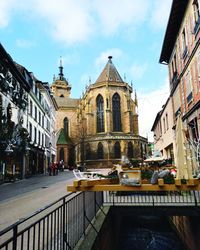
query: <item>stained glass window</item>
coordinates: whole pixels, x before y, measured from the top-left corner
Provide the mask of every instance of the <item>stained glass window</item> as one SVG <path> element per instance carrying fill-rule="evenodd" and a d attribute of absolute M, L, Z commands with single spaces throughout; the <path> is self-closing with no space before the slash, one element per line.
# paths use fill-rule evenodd
<path fill-rule="evenodd" d="M 120 98 L 119 94 L 115 93 L 113 96 L 112 100 L 113 116 L 113 131 L 119 131 L 123 130 L 121 128 L 121 113 L 120 102 Z"/>
<path fill-rule="evenodd" d="M 99 94 L 96 100 L 97 112 L 97 132 L 104 132 L 104 104 L 103 97 L 100 95 Z"/>

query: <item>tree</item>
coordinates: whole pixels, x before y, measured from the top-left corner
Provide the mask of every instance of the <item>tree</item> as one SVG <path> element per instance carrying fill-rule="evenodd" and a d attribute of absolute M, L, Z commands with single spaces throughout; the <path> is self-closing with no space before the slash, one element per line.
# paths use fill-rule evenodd
<path fill-rule="evenodd" d="M 82 113 L 80 113 L 79 115 L 78 113 L 77 122 L 77 146 L 79 146 L 80 150 L 80 159 L 81 165 L 84 165 L 85 161 L 85 142 L 87 135 L 86 119 L 84 118 Z"/>

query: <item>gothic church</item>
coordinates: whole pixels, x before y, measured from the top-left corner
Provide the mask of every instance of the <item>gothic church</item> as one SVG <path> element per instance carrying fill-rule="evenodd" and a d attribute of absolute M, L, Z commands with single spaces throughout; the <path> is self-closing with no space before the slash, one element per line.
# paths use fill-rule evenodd
<path fill-rule="evenodd" d="M 60 64 L 58 77 L 54 79 L 51 88 L 57 108 L 56 117 L 57 149 L 57 161 L 63 160 L 66 167 L 69 166 L 84 164 L 89 168 L 99 168 L 110 167 L 114 164 L 120 163 L 122 156 L 125 155 L 132 160 L 141 160 L 147 154 L 147 139 L 138 135 L 139 133 L 137 107 L 138 103 L 136 93 L 132 99 L 133 88 L 128 83 L 124 82 L 113 63 L 110 55 L 108 61 L 95 83 L 88 85 L 81 99 L 74 99 L 70 97 L 71 87 L 64 76 L 62 62 Z"/>

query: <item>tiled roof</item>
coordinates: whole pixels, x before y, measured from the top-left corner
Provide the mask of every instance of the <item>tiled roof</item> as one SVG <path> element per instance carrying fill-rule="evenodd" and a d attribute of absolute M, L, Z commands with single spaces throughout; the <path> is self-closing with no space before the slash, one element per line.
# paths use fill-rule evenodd
<path fill-rule="evenodd" d="M 178 33 L 186 11 L 187 6 L 189 2 L 188 0 L 173 0 L 170 14 L 166 31 L 163 44 L 161 53 L 159 61 L 160 63 L 164 62 L 169 63 L 169 60 L 177 38 Z"/>
<path fill-rule="evenodd" d="M 112 62 L 112 56 L 109 56 L 108 59 L 109 59 L 107 63 L 102 72 L 98 78 L 95 83 L 108 82 L 123 82 L 122 78 L 121 77 L 116 68 Z"/>
<path fill-rule="evenodd" d="M 79 103 L 79 99 L 75 99 L 67 97 L 58 97 L 56 96 L 54 97 L 56 102 L 59 108 L 60 107 L 77 107 Z"/>
<path fill-rule="evenodd" d="M 66 145 L 67 144 L 71 144 L 72 143 L 70 138 L 65 136 L 64 129 L 61 129 L 58 137 L 57 144 L 62 144 Z"/>

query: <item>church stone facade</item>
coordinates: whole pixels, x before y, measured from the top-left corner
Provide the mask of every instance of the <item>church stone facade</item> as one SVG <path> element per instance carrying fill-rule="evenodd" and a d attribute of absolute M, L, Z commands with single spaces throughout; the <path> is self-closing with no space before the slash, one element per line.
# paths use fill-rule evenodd
<path fill-rule="evenodd" d="M 62 64 L 60 64 L 58 78 L 54 80 L 51 88 L 58 107 L 56 118 L 57 142 L 57 160 L 64 160 L 65 166 L 85 164 L 88 168 L 97 168 L 110 167 L 114 164 L 120 163 L 123 155 L 126 155 L 129 159 L 136 160 L 141 160 L 147 154 L 147 139 L 143 137 L 139 136 L 137 106 L 138 104 L 136 95 L 132 98 L 133 89 L 129 84 L 123 81 L 112 61 L 112 57 L 108 56 L 108 61 L 95 83 L 88 85 L 81 99 L 74 99 L 70 97 L 71 87 L 68 82 L 64 77 Z"/>

